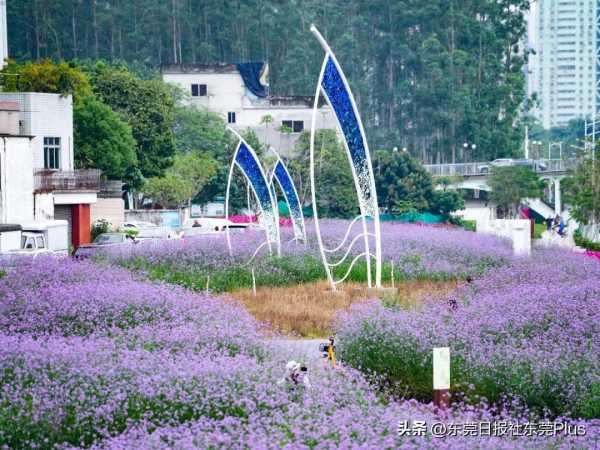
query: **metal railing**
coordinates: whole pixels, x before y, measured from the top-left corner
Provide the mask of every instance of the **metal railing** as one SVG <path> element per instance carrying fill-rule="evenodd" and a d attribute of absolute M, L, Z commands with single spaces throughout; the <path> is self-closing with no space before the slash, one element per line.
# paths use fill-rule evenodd
<path fill-rule="evenodd" d="M 438 164 L 424 165 L 424 167 L 433 177 L 452 176 L 484 176 L 488 175 L 494 164 L 486 162 L 474 162 L 472 163 L 444 164 Z M 578 160 L 574 159 L 562 160 L 553 160 L 542 159 L 531 161 L 531 167 L 541 174 L 548 173 L 563 172 L 576 167 Z"/>
<path fill-rule="evenodd" d="M 45 169 L 34 172 L 34 182 L 35 190 L 39 192 L 79 190 L 84 190 L 99 191 L 100 183 L 101 170 L 97 169 L 80 169 L 71 171 L 51 170 Z"/>

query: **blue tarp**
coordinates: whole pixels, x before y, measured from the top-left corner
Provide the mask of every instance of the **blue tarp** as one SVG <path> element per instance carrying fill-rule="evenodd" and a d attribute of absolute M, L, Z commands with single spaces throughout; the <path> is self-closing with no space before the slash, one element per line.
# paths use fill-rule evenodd
<path fill-rule="evenodd" d="M 268 93 L 268 88 L 260 83 L 261 73 L 264 63 L 260 62 L 250 62 L 246 63 L 241 63 L 237 64 L 237 68 L 241 75 L 246 86 L 252 93 L 258 97 L 263 98 L 267 97 Z"/>

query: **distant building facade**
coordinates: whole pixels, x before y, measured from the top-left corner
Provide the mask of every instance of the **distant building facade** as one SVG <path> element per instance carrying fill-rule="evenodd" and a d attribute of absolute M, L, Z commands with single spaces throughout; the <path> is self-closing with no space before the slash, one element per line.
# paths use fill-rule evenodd
<path fill-rule="evenodd" d="M 527 39 L 529 48 L 535 52 L 529 56 L 527 79 L 528 95 L 537 94 L 540 105 L 532 112 L 545 128 L 565 125 L 570 120 L 576 118 L 594 117 L 599 110 L 600 100 L 598 59 L 600 50 L 599 43 L 598 0 L 539 0 L 532 3 L 528 18 Z"/>
<path fill-rule="evenodd" d="M 231 127 L 240 131 L 251 128 L 262 142 L 285 155 L 291 155 L 300 132 L 310 129 L 312 117 L 313 97 L 307 96 L 268 96 L 268 88 L 260 83 L 259 70 L 245 74 L 246 65 L 225 64 L 195 65 L 176 65 L 162 66 L 162 76 L 164 81 L 179 86 L 187 95 L 184 102 L 220 114 Z M 337 123 L 334 114 L 326 103 L 321 102 L 317 119 L 317 127 L 336 129 Z M 271 122 L 265 123 L 265 117 L 271 117 Z"/>

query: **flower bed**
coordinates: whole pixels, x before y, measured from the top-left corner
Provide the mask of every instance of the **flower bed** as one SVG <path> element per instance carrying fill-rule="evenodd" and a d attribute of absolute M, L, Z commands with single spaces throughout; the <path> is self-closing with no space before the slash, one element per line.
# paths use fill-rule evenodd
<path fill-rule="evenodd" d="M 204 236 L 175 241 L 144 242 L 137 245 L 112 248 L 96 256 L 97 260 L 105 258 L 112 262 L 147 273 L 152 278 L 183 285 L 195 289 L 205 289 L 208 278 L 211 289 L 218 291 L 229 291 L 253 286 L 251 268 L 254 269 L 257 285 L 276 286 L 310 282 L 325 278 L 312 224 L 308 223 L 309 245 L 290 242 L 293 236 L 290 229 L 282 230 L 283 258 L 270 257 L 264 249 L 253 259 L 254 250 L 264 241 L 264 233 L 256 230 L 231 235 L 234 255 L 230 257 L 225 236 Z M 386 283 L 390 281 L 393 261 L 395 279 L 422 279 L 443 280 L 477 275 L 489 268 L 501 266 L 512 257 L 510 245 L 504 240 L 457 229 L 403 224 L 382 223 L 383 263 L 383 278 Z M 329 248 L 335 248 L 342 240 L 349 222 L 330 220 L 322 223 L 323 240 Z M 356 264 L 349 277 L 350 281 L 365 282 L 367 277 L 366 264 L 362 260 Z M 364 241 L 357 238 L 348 255 L 355 255 L 364 252 Z M 335 268 L 337 278 L 346 273 L 352 257 Z M 346 243 L 350 244 L 360 229 L 360 224 L 356 223 Z M 344 255 L 346 247 L 331 256 L 334 261 Z"/>
<path fill-rule="evenodd" d="M 437 448 L 442 445 L 448 448 L 535 448 L 555 446 L 591 448 L 598 443 L 598 434 L 590 427 L 587 437 L 501 437 L 477 439 L 472 437 L 433 438 L 431 434 L 399 437 L 396 430 L 399 421 L 425 420 L 430 427 L 435 421 L 470 422 L 517 419 L 485 407 L 453 409 L 445 418 L 437 417 L 431 406 L 412 402 L 396 402 L 380 396 L 357 370 L 342 367 L 335 371 L 316 363 L 310 366 L 312 390 L 296 390 L 277 384 L 288 356 L 275 351 L 261 335 L 257 324 L 244 310 L 230 302 L 196 294 L 176 286 L 148 282 L 123 269 L 91 263 L 39 257 L 7 270 L 0 280 L 0 443 L 9 448 L 272 448 Z"/>
<path fill-rule="evenodd" d="M 376 302 L 356 308 L 340 319 L 339 337 L 341 356 L 346 362 L 367 371 L 373 371 L 392 383 L 396 392 L 424 399 L 430 396 L 432 366 L 431 353 L 433 347 L 450 346 L 452 355 L 452 381 L 454 394 L 469 400 L 484 398 L 490 402 L 498 403 L 512 396 L 517 397 L 536 413 L 591 418 L 600 418 L 600 265 L 597 261 L 562 251 L 537 251 L 531 260 L 514 260 L 508 265 L 489 272 L 465 286 L 444 301 L 430 302 L 419 310 L 406 310 L 384 306 Z"/>

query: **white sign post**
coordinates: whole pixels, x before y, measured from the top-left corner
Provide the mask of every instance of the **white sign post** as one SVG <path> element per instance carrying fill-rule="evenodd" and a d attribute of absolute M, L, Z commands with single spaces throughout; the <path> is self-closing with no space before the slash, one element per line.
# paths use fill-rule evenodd
<path fill-rule="evenodd" d="M 449 347 L 433 348 L 433 378 L 434 404 L 439 408 L 444 409 L 448 407 L 449 403 L 450 375 L 450 351 Z"/>

